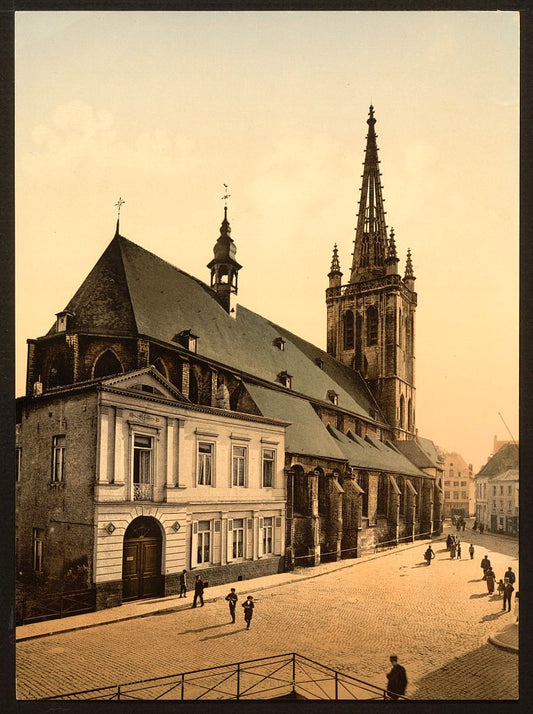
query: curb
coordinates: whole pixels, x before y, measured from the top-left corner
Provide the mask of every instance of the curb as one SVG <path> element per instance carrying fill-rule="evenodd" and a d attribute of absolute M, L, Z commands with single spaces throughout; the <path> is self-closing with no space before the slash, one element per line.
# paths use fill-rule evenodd
<path fill-rule="evenodd" d="M 488 642 L 500 649 L 510 652 L 517 653 L 519 652 L 519 642 L 518 623 L 514 622 L 509 625 L 502 631 L 497 634 L 488 636 Z M 515 640 L 515 631 L 517 643 L 516 645 L 508 641 L 510 639 Z M 510 638 L 508 636 L 511 631 L 513 633 Z"/>
<path fill-rule="evenodd" d="M 192 609 L 191 605 L 182 603 L 166 607 L 162 606 L 148 612 L 129 615 L 120 616 L 108 621 L 81 624 L 66 628 L 62 628 L 41 633 L 17 636 L 15 631 L 15 642 L 21 642 L 81 630 L 137 619 L 163 614 Z M 289 584 L 293 582 L 299 582 L 324 576 L 334 572 L 359 565 L 379 558 L 398 553 L 398 547 L 367 557 L 358 558 L 351 562 L 323 572 L 295 575 L 294 579 L 252 588 L 255 593 Z M 428 541 L 433 542 L 445 539 L 441 536 L 435 538 L 403 545 L 402 551 L 425 545 Z M 220 599 L 220 596 L 204 597 L 204 603 L 213 603 Z M 294 573 L 294 571 L 288 571 L 285 575 Z"/>

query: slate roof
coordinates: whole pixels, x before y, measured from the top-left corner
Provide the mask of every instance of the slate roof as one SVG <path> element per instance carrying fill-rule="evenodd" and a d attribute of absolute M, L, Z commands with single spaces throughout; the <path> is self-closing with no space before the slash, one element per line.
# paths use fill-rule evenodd
<path fill-rule="evenodd" d="M 429 453 L 421 445 L 418 439 L 413 440 L 396 440 L 393 445 L 408 459 L 420 469 L 429 468 L 442 468 L 436 460 L 431 458 Z"/>
<path fill-rule="evenodd" d="M 519 468 L 519 447 L 515 444 L 509 443 L 503 445 L 488 461 L 481 469 L 476 477 L 486 477 L 490 478 L 498 476 L 508 470 Z"/>
<path fill-rule="evenodd" d="M 120 235 L 116 235 L 82 285 L 65 308 L 74 315 L 69 324 L 69 331 L 137 336 L 144 335 L 165 343 L 176 344 L 172 339 L 183 330 L 190 330 L 199 337 L 197 350 L 198 354 L 270 382 L 277 383 L 279 373 L 285 371 L 292 375 L 292 389 L 315 400 L 328 401 L 327 392 L 332 390 L 338 393 L 338 407 L 368 419 L 385 420 L 363 378 L 356 372 L 343 365 L 324 351 L 244 307 L 238 305 L 235 318 L 229 316 L 219 302 L 216 293 L 205 284 Z M 280 335 L 286 342 L 283 351 L 273 344 Z M 314 362 L 318 357 L 323 363 L 322 369 Z M 54 325 L 48 334 L 56 332 Z"/>
<path fill-rule="evenodd" d="M 420 477 L 427 477 L 428 475 L 420 470 L 402 454 L 392 447 L 372 437 L 361 438 L 351 432 L 349 437 L 329 424 L 328 431 L 339 444 L 339 447 L 350 465 L 370 469 L 398 473 Z"/>

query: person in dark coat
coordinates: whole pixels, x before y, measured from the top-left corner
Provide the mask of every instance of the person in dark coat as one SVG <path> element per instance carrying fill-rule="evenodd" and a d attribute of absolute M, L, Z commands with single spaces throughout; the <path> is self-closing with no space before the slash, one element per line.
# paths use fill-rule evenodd
<path fill-rule="evenodd" d="M 387 674 L 387 697 L 393 700 L 397 700 L 400 695 L 404 695 L 408 682 L 405 668 L 398 663 L 398 659 L 396 655 L 390 655 L 390 661 L 393 668 Z"/>
<path fill-rule="evenodd" d="M 485 555 L 481 562 L 481 567 L 483 571 L 483 580 L 486 580 L 486 571 L 490 568 L 491 564 L 489 559 L 488 559 L 487 555 Z"/>
<path fill-rule="evenodd" d="M 446 543 L 447 551 L 451 551 L 450 550 L 453 540 L 453 538 L 451 534 L 448 534 L 446 539 Z"/>
<path fill-rule="evenodd" d="M 457 543 L 457 559 L 461 559 L 461 544 L 460 539 Z"/>
<path fill-rule="evenodd" d="M 435 557 L 435 554 L 431 547 L 431 545 L 429 545 L 424 554 L 424 557 L 426 561 L 428 566 L 431 564 L 431 560 Z"/>
<path fill-rule="evenodd" d="M 244 603 L 241 604 L 244 609 L 244 618 L 247 625 L 246 629 L 249 629 L 253 614 L 254 604 L 253 600 L 253 596 L 249 595 Z"/>
<path fill-rule="evenodd" d="M 200 603 L 203 608 L 204 604 L 203 596 L 204 588 L 204 584 L 199 575 L 196 576 L 194 591 L 194 595 L 192 607 L 195 608 L 197 607 L 197 600 L 200 599 Z"/>
<path fill-rule="evenodd" d="M 472 559 L 474 558 L 474 554 L 475 550 L 473 544 L 470 544 L 469 548 L 468 550 L 470 555 L 470 559 Z"/>
<path fill-rule="evenodd" d="M 187 590 L 186 583 L 186 570 L 184 569 L 180 575 L 179 579 L 180 587 L 180 593 L 179 597 L 186 597 Z"/>
<path fill-rule="evenodd" d="M 229 604 L 229 610 L 232 623 L 235 623 L 235 610 L 238 597 L 235 591 L 235 588 L 231 588 L 230 593 L 224 598 Z"/>
<path fill-rule="evenodd" d="M 514 585 L 516 578 L 511 566 L 508 566 L 508 568 L 504 575 L 504 580 L 506 579 L 512 584 L 510 585 Z"/>
<path fill-rule="evenodd" d="M 502 609 L 505 610 L 507 604 L 507 611 L 510 612 L 511 608 L 511 600 L 514 589 L 513 585 L 506 579 L 504 582 L 503 600 L 503 604 Z"/>

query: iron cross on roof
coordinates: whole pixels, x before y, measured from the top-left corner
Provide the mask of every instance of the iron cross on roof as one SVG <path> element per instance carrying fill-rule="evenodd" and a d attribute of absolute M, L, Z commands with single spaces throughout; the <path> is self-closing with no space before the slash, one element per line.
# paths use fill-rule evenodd
<path fill-rule="evenodd" d="M 119 220 L 120 216 L 120 211 L 121 207 L 125 202 L 120 196 L 115 206 L 118 207 L 118 213 L 117 217 Z"/>
<path fill-rule="evenodd" d="M 228 194 L 228 186 L 227 184 L 223 184 L 225 192 L 225 195 L 220 199 L 225 201 L 225 207 L 227 207 L 227 199 L 232 195 Z"/>

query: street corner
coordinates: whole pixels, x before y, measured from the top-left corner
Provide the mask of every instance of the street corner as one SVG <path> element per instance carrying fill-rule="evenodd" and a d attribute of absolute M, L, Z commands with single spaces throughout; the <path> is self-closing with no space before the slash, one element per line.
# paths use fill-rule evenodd
<path fill-rule="evenodd" d="M 494 646 L 505 651 L 519 653 L 519 630 L 517 621 L 513 621 L 505 626 L 503 629 L 493 634 L 489 635 L 488 640 Z"/>

